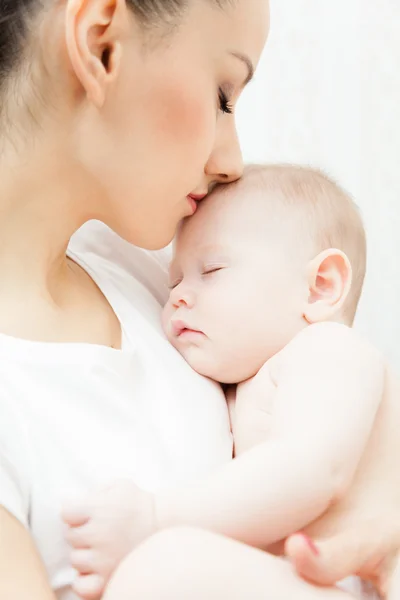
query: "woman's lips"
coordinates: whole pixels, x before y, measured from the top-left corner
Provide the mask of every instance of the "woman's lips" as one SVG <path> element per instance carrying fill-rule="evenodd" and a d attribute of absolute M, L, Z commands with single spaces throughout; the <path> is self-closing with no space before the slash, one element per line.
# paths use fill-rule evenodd
<path fill-rule="evenodd" d="M 204 199 L 207 195 L 206 193 L 204 194 L 189 194 L 187 197 L 190 206 L 192 210 L 192 215 L 196 212 L 198 206 L 198 202 L 199 202 Z"/>
<path fill-rule="evenodd" d="M 197 208 L 197 201 L 191 196 L 187 196 L 187 198 L 189 205 L 191 209 L 191 213 L 192 215 L 196 212 Z"/>
<path fill-rule="evenodd" d="M 205 194 L 189 194 L 189 197 L 193 198 L 196 201 L 200 201 L 204 199 L 207 195 L 207 193 L 203 193 Z"/>

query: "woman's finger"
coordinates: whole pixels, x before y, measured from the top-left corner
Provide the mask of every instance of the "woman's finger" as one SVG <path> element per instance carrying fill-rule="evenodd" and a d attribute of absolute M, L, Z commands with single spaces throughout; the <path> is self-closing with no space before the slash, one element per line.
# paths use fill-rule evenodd
<path fill-rule="evenodd" d="M 291 561 L 296 570 L 302 577 L 320 585 L 333 585 L 339 581 L 351 575 L 359 574 L 373 580 L 378 574 L 383 561 L 390 551 L 388 544 L 389 536 L 383 536 L 379 539 L 377 532 L 365 527 L 364 529 L 355 531 L 349 530 L 323 541 L 315 542 L 303 534 L 296 534 L 289 537 L 285 545 L 285 553 Z"/>

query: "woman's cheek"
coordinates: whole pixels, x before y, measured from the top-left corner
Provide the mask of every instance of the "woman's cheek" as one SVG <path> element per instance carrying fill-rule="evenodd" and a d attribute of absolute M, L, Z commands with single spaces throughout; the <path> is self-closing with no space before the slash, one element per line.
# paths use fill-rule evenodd
<path fill-rule="evenodd" d="M 215 142 L 216 128 L 216 101 L 213 102 L 212 93 L 201 89 L 197 90 L 188 84 L 185 88 L 177 82 L 168 82 L 163 89 L 155 121 L 157 130 L 164 139 L 164 143 L 171 148 L 175 148 L 177 154 L 184 156 L 188 154 L 193 157 L 197 155 L 205 163 L 212 151 Z"/>

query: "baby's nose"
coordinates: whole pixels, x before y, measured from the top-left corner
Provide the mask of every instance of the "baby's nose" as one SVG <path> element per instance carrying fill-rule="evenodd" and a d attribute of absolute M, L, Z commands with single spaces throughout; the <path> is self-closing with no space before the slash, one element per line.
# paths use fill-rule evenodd
<path fill-rule="evenodd" d="M 186 287 L 185 287 L 180 284 L 173 290 L 172 297 L 172 302 L 175 308 L 184 307 L 192 308 L 194 304 L 195 299 L 194 297 L 194 293 Z"/>

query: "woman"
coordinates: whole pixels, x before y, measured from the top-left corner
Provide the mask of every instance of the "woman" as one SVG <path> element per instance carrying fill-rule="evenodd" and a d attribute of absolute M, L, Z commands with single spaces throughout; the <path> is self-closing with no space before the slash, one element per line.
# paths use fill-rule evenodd
<path fill-rule="evenodd" d="M 0 349 L 1 354 L 0 495 L 0 597 L 36 600 L 75 598 L 59 514 L 67 493 L 80 492 L 116 477 L 129 477 L 150 490 L 198 476 L 232 456 L 225 401 L 217 387 L 195 375 L 166 343 L 158 321 L 166 280 L 161 256 L 131 246 L 155 250 L 169 243 L 180 220 L 194 212 L 197 203 L 216 182 L 236 180 L 243 168 L 231 112 L 243 87 L 251 78 L 266 38 L 269 9 L 265 0 L 0 0 L 0 237 L 1 242 Z M 206 534 L 172 532 L 153 538 L 128 559 L 106 594 L 108 599 L 128 597 L 170 597 L 176 566 L 165 553 L 192 538 L 192 558 L 227 551 L 214 581 L 212 564 L 203 564 L 215 598 L 240 588 L 232 575 L 226 580 L 227 568 L 237 561 L 245 573 L 243 597 L 259 597 L 261 588 L 272 597 L 288 592 L 285 569 L 268 556 Z M 330 598 L 332 594 L 294 579 L 290 584 L 306 598 Z M 188 551 L 187 569 L 193 586 L 199 577 Z M 124 581 L 132 561 L 142 581 Z M 82 579 L 78 592 L 90 593 L 91 581 Z M 385 532 L 384 512 L 376 516 L 380 529 Z M 395 541 L 393 535 L 384 535 L 385 549 Z M 353 570 L 354 563 L 342 565 L 342 571 Z M 160 570 L 156 581 L 153 564 Z"/>

